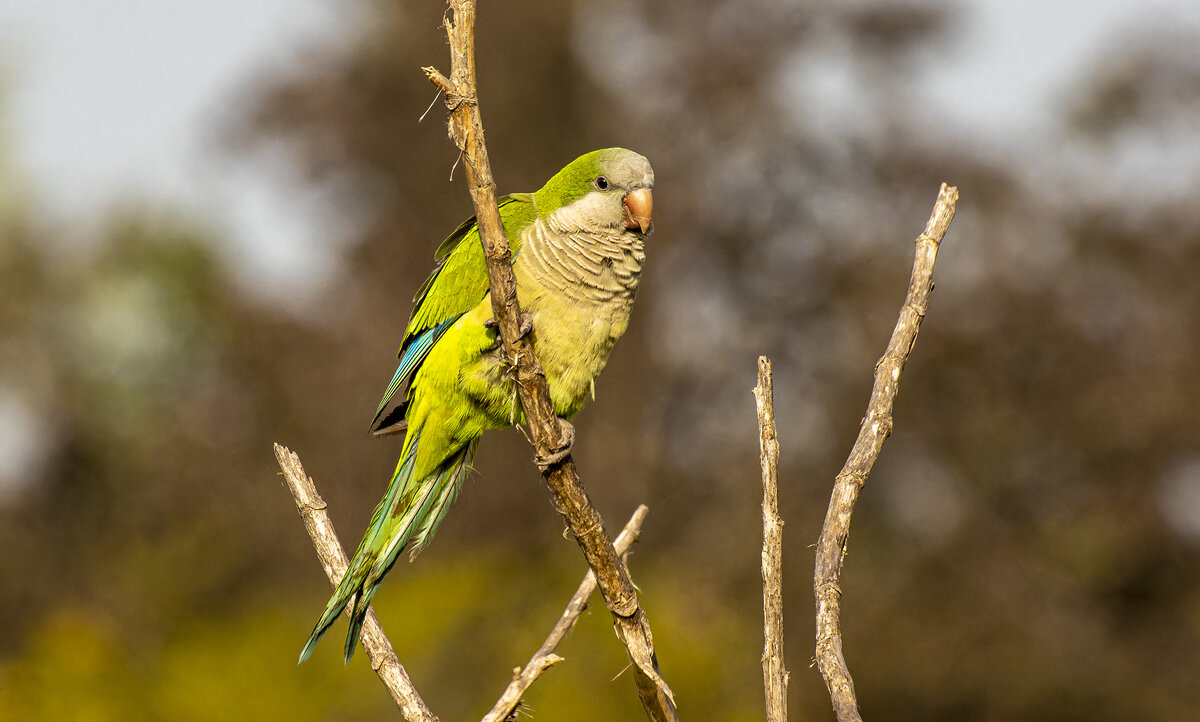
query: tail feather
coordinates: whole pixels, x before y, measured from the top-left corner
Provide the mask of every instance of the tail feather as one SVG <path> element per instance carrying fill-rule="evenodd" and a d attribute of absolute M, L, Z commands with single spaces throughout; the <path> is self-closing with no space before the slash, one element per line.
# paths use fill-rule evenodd
<path fill-rule="evenodd" d="M 316 646 L 332 624 L 345 608 L 350 601 L 353 594 L 344 598 L 338 598 L 336 591 L 334 596 L 330 601 L 306 642 L 299 656 L 298 664 L 306 661 L 314 651 Z"/>
<path fill-rule="evenodd" d="M 376 507 L 369 526 L 353 557 L 345 574 L 335 590 L 300 654 L 299 661 L 304 662 L 333 623 L 347 608 L 350 625 L 344 647 L 344 659 L 348 663 L 353 656 L 370 603 L 388 573 L 405 547 L 413 543 L 413 558 L 429 542 L 461 487 L 476 449 L 474 441 L 450 455 L 436 471 L 423 479 L 413 479 L 413 466 L 419 439 L 414 436 L 396 469 L 386 494 Z"/>
<path fill-rule="evenodd" d="M 411 539 L 412 549 L 410 553 L 410 560 L 415 559 L 432 539 L 437 529 L 460 492 L 464 480 L 471 469 L 471 462 L 474 457 L 478 441 L 477 439 L 470 443 L 466 449 L 447 464 L 446 471 L 448 482 L 441 484 L 440 492 Z"/>
<path fill-rule="evenodd" d="M 370 600 L 378 589 L 377 583 L 369 594 L 363 594 L 359 596 L 349 615 L 349 628 L 344 642 L 343 651 L 344 663 L 348 664 L 352 658 L 358 644 L 369 606 Z"/>
<path fill-rule="evenodd" d="M 362 597 L 363 580 L 374 559 L 371 549 L 389 517 L 395 513 L 397 504 L 402 496 L 401 491 L 411 483 L 411 472 L 419 439 L 414 437 L 407 453 L 398 464 L 386 493 L 377 505 L 367 529 L 343 576 L 301 651 L 298 664 L 308 659 L 323 636 L 349 604 L 352 619 L 361 616 L 354 614 L 357 600 Z"/>

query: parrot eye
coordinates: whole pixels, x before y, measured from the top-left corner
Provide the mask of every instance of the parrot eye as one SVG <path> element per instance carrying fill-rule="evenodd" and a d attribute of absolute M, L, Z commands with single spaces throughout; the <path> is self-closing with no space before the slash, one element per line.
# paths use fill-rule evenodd
<path fill-rule="evenodd" d="M 609 187 L 609 182 L 607 178 L 603 176 L 598 176 L 594 182 L 595 187 L 600 190 L 607 190 Z"/>

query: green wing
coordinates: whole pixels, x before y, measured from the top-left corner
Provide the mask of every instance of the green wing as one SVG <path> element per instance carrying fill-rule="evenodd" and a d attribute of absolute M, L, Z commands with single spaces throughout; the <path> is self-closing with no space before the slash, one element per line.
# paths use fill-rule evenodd
<path fill-rule="evenodd" d="M 400 363 L 378 407 L 372 423 L 373 428 L 398 389 L 413 376 L 432 347 L 447 329 L 462 315 L 476 306 L 489 290 L 486 266 L 476 218 L 472 217 L 462 224 L 440 245 L 435 254 L 436 269 L 420 288 L 414 298 L 415 305 L 398 353 Z M 498 200 L 502 224 L 514 258 L 520 250 L 520 232 L 537 217 L 532 194 L 511 194 Z M 395 417 L 404 415 L 402 409 L 392 413 L 380 426 L 390 432 L 402 429 L 402 422 L 388 424 Z"/>

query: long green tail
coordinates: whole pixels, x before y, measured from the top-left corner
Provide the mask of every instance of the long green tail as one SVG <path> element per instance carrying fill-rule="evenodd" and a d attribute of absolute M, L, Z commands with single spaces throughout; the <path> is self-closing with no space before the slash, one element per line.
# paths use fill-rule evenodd
<path fill-rule="evenodd" d="M 430 541 L 462 486 L 476 451 L 477 439 L 449 456 L 435 472 L 423 479 L 413 479 L 412 472 L 419 438 L 414 438 L 406 454 L 399 462 L 387 491 L 375 509 L 370 524 L 353 557 L 346 573 L 332 595 L 299 656 L 299 664 L 307 660 L 322 637 L 341 613 L 348 607 L 350 624 L 344 647 L 344 660 L 348 663 L 353 656 L 370 602 L 403 550 L 411 544 L 410 558 L 414 558 Z"/>

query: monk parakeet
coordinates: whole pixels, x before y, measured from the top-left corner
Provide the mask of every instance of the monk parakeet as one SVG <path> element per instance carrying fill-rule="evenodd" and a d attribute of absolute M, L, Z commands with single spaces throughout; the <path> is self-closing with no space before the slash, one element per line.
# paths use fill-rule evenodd
<path fill-rule="evenodd" d="M 306 660 L 334 620 L 347 608 L 350 622 L 343 653 L 347 663 L 355 650 L 369 603 L 404 549 L 414 558 L 430 541 L 463 484 L 483 431 L 519 424 L 523 418 L 493 317 L 484 257 L 475 218 L 459 226 L 436 250 L 436 269 L 415 295 L 415 306 L 400 346 L 398 367 L 378 407 L 372 425 L 376 433 L 405 432 L 400 458 L 386 491 L 344 575 L 301 652 L 300 661 Z M 628 324 L 643 265 L 645 237 L 651 232 L 653 171 L 646 157 L 620 147 L 583 154 L 556 174 L 538 192 L 507 195 L 497 203 L 510 247 L 519 303 L 526 317 L 521 329 L 527 333 L 531 322 L 534 348 L 544 370 L 556 415 L 569 420 L 594 392 L 594 382 Z M 384 417 L 390 401 L 402 387 L 406 389 L 398 406 Z"/>

